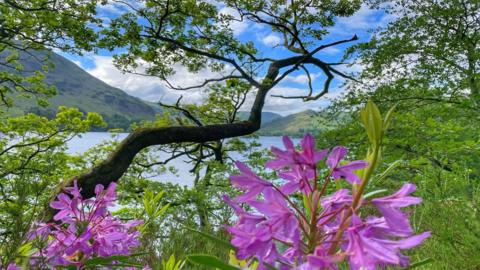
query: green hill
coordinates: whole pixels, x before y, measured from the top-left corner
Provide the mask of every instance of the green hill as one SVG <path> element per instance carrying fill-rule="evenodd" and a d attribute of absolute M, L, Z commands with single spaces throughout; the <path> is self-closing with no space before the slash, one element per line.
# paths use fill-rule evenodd
<path fill-rule="evenodd" d="M 271 112 L 262 112 L 262 127 L 275 120 L 282 118 L 283 117 L 279 114 Z M 249 117 L 250 113 L 251 112 L 240 111 L 238 114 L 239 119 L 244 120 L 245 120 Z"/>
<path fill-rule="evenodd" d="M 8 113 L 15 115 L 31 112 L 49 117 L 53 116 L 59 106 L 77 107 L 84 112 L 96 112 L 101 114 L 109 125 L 109 128 L 119 128 L 128 129 L 131 123 L 137 121 L 154 119 L 154 114 L 162 112 L 162 108 L 156 103 L 141 100 L 135 97 L 130 96 L 120 89 L 113 87 L 94 77 L 67 59 L 55 53 L 48 51 L 31 51 L 31 55 L 24 53 L 19 56 L 26 72 L 40 70 L 45 63 L 39 60 L 48 57 L 53 66 L 46 75 L 45 82 L 57 88 L 57 94 L 49 99 L 49 106 L 45 108 L 39 107 L 34 99 L 20 98 L 15 98 L 15 105 Z M 307 132 L 317 131 L 321 128 L 318 119 L 318 113 L 310 110 L 283 117 L 273 112 L 262 112 L 262 127 L 258 134 L 272 136 L 285 135 L 300 136 Z M 245 119 L 249 116 L 249 112 L 239 112 L 239 119 Z"/>
<path fill-rule="evenodd" d="M 30 51 L 31 55 L 24 53 L 20 55 L 21 62 L 24 67 L 25 73 L 40 69 L 44 64 L 40 60 L 48 57 L 54 67 L 49 68 L 49 72 L 46 75 L 45 82 L 57 87 L 57 94 L 49 99 L 49 106 L 45 108 L 40 108 L 33 99 L 20 98 L 16 98 L 14 108 L 10 113 L 16 115 L 27 112 L 32 112 L 49 117 L 55 114 L 57 109 L 60 105 L 79 108 L 82 112 L 96 112 L 101 114 L 109 125 L 109 127 L 122 128 L 128 128 L 131 122 L 140 120 L 153 119 L 155 112 L 153 108 L 138 98 L 129 95 L 117 88 L 113 87 L 94 77 L 82 69 L 72 62 L 61 56 L 52 52 L 46 51 Z"/>
<path fill-rule="evenodd" d="M 284 135 L 295 136 L 302 136 L 308 132 L 317 132 L 327 127 L 320 123 L 321 116 L 316 112 L 311 110 L 307 110 L 299 113 L 293 114 L 280 118 L 274 120 L 270 122 L 265 124 L 257 133 L 264 136 L 280 136 Z"/>

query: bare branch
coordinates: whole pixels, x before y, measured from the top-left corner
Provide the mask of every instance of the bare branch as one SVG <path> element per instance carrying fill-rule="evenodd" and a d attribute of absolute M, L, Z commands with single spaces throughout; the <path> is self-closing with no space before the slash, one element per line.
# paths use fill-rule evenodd
<path fill-rule="evenodd" d="M 272 95 L 272 97 L 277 97 L 287 99 L 301 99 L 304 101 L 309 101 L 316 100 L 328 93 L 331 82 L 332 81 L 334 77 L 329 66 L 325 63 L 315 58 L 312 58 L 308 61 L 311 63 L 323 70 L 323 71 L 327 77 L 326 81 L 325 79 L 323 90 L 317 94 L 313 96 L 312 95 L 313 90 L 312 92 L 311 90 L 308 95 L 294 96 Z"/>
<path fill-rule="evenodd" d="M 160 102 L 158 102 L 159 105 L 166 108 L 171 108 L 182 112 L 184 115 L 186 117 L 192 121 L 198 126 L 203 126 L 203 125 L 200 120 L 193 116 L 191 112 L 186 109 L 181 107 L 180 104 L 180 102 L 183 97 L 184 96 L 180 96 L 177 101 L 175 105 L 172 105 L 164 104 Z"/>
<path fill-rule="evenodd" d="M 181 87 L 173 86 L 168 79 L 164 78 L 163 80 L 167 83 L 168 87 L 174 90 L 184 91 L 189 90 L 201 88 L 211 83 L 217 82 L 221 82 L 230 79 L 235 79 L 235 78 L 239 79 L 244 78 L 243 76 L 235 75 L 228 75 L 220 78 L 216 78 L 208 79 L 204 80 L 204 82 L 198 85 L 196 85 L 185 87 Z"/>

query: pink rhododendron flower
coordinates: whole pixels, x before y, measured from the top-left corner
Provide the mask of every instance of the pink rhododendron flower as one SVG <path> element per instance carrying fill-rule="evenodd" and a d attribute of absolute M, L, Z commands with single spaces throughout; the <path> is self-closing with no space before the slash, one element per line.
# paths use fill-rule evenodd
<path fill-rule="evenodd" d="M 362 160 L 353 161 L 345 165 L 340 166 L 340 162 L 346 155 L 348 151 L 345 147 L 339 146 L 333 148 L 330 154 L 327 159 L 326 163 L 332 171 L 332 176 L 336 179 L 345 179 L 351 184 L 360 182 L 360 177 L 352 171 L 357 170 L 367 167 L 368 163 Z"/>
<path fill-rule="evenodd" d="M 340 189 L 331 195 L 323 198 L 321 200 L 322 211 L 318 220 L 317 225 L 321 226 L 336 227 L 340 225 L 341 219 L 343 212 L 348 210 L 349 206 L 352 204 L 353 198 L 350 194 L 350 191 L 347 189 Z"/>
<path fill-rule="evenodd" d="M 138 240 L 140 233 L 134 228 L 144 222 L 137 220 L 123 222 L 111 215 L 107 208 L 114 205 L 116 198 L 116 183 L 111 183 L 106 190 L 100 184 L 95 187 L 96 198 L 92 199 L 83 199 L 75 181 L 74 187 L 64 189 L 66 193 L 62 193 L 57 196 L 57 200 L 50 203 L 51 207 L 60 211 L 53 218 L 61 223 L 45 223 L 37 224 L 34 230 L 29 233 L 29 240 L 46 241 L 45 247 L 33 256 L 41 258 L 51 267 L 73 265 L 81 268 L 89 259 L 96 257 L 107 257 L 115 255 L 129 255 L 133 249 L 141 244 Z M 31 259 L 35 265 L 37 259 Z"/>
<path fill-rule="evenodd" d="M 290 241 L 296 238 L 295 235 L 299 233 L 298 221 L 292 209 L 288 207 L 287 203 L 283 197 L 276 191 L 272 189 L 267 189 L 264 193 L 264 201 L 253 201 L 248 203 L 267 218 L 269 227 L 270 227 L 275 238 L 286 242 Z"/>
<path fill-rule="evenodd" d="M 327 155 L 327 150 L 316 151 L 315 146 L 315 141 L 312 135 L 308 134 L 301 140 L 301 145 L 302 151 L 298 152 L 296 151 L 293 143 L 289 137 L 285 136 L 283 138 L 284 145 L 287 150 L 281 150 L 275 147 L 272 147 L 272 152 L 276 155 L 276 159 L 267 162 L 266 165 L 267 168 L 278 169 L 295 165 L 304 165 L 314 167 L 316 163 L 323 159 Z"/>
<path fill-rule="evenodd" d="M 289 181 L 281 187 L 282 192 L 288 195 L 295 192 L 299 190 L 306 194 L 310 194 L 313 190 L 310 182 L 314 179 L 314 170 L 302 170 L 301 166 L 295 165 L 288 171 L 279 172 L 279 176 L 283 179 Z"/>
<path fill-rule="evenodd" d="M 368 228 L 373 224 L 368 222 L 363 223 L 358 216 L 354 215 L 352 219 L 352 226 L 349 227 L 348 232 L 348 246 L 345 251 L 350 254 L 349 260 L 351 269 L 360 269 L 375 270 L 377 265 L 395 265 L 408 266 L 408 259 L 399 252 L 402 249 L 410 249 L 422 243 L 424 239 L 430 236 L 429 232 L 395 241 L 385 237 L 385 234 L 376 234 Z"/>
<path fill-rule="evenodd" d="M 242 174 L 231 177 L 233 185 L 245 193 L 233 201 L 225 195 L 224 199 L 233 209 L 238 218 L 233 226 L 226 226 L 227 230 L 232 236 L 232 243 L 237 249 L 238 259 L 256 259 L 260 263 L 258 269 L 269 269 L 273 268 L 281 270 L 313 270 L 336 269 L 339 263 L 347 261 L 351 270 L 384 268 L 388 266 L 407 266 L 410 260 L 400 251 L 412 248 L 422 243 L 430 235 L 429 231 L 414 236 L 407 216 L 400 209 L 421 202 L 420 198 L 409 196 L 415 189 L 414 184 L 406 184 L 397 192 L 389 196 L 368 200 L 362 197 L 354 185 L 349 189 L 338 189 L 330 194 L 326 192 L 331 179 L 344 179 L 350 183 L 362 184 L 360 177 L 355 174 L 355 170 L 366 168 L 367 162 L 359 160 L 340 165 L 347 153 L 347 149 L 340 146 L 334 147 L 323 166 L 319 162 L 326 156 L 326 151 L 316 151 L 313 136 L 307 135 L 301 140 L 302 152 L 296 151 L 292 141 L 287 137 L 283 138 L 285 150 L 271 148 L 276 158 L 266 163 L 267 167 L 279 170 L 278 176 L 285 181 L 278 186 L 259 177 L 242 163 L 236 163 Z M 383 216 L 369 216 L 361 219 L 362 207 L 367 204 L 375 205 Z M 248 204 L 250 211 L 244 209 L 240 203 Z M 317 177 L 320 175 L 327 175 L 322 179 Z"/>
<path fill-rule="evenodd" d="M 17 266 L 15 263 L 11 263 L 7 266 L 6 270 L 21 270 L 21 267 Z"/>
<path fill-rule="evenodd" d="M 259 177 L 244 164 L 241 162 L 236 162 L 235 164 L 239 169 L 242 174 L 238 175 L 234 175 L 230 177 L 230 179 L 233 185 L 241 189 L 246 191 L 244 194 L 236 198 L 235 197 L 235 201 L 240 202 L 244 202 L 255 199 L 264 189 L 270 187 L 271 183 L 268 182 Z"/>
<path fill-rule="evenodd" d="M 329 255 L 325 247 L 321 246 L 317 246 L 313 254 L 307 255 L 307 262 L 299 266 L 294 270 L 300 270 L 323 269 L 332 269 L 337 270 L 336 264 L 342 260 L 342 256 L 336 255 Z"/>
<path fill-rule="evenodd" d="M 408 217 L 399 209 L 408 206 L 421 203 L 422 199 L 417 197 L 407 196 L 416 190 L 416 186 L 413 184 L 404 184 L 401 189 L 392 195 L 380 198 L 374 199 L 372 201 L 373 204 L 376 205 L 380 212 L 384 215 L 385 219 L 389 226 L 397 232 L 407 236 L 413 232 L 409 224 Z"/>

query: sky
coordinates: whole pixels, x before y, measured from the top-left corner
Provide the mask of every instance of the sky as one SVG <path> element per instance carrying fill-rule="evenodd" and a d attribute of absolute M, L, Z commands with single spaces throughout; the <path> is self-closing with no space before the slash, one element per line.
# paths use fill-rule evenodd
<path fill-rule="evenodd" d="M 201 103 L 204 97 L 204 92 L 196 90 L 186 92 L 169 89 L 164 82 L 157 78 L 123 73 L 114 66 L 112 52 L 100 51 L 95 54 L 87 53 L 81 56 L 62 53 L 62 55 L 69 59 L 92 75 L 112 86 L 116 87 L 140 99 L 153 102 L 172 103 L 176 101 L 180 95 L 184 96 L 183 101 L 191 103 Z M 372 34 L 371 30 L 388 23 L 392 17 L 378 10 L 373 10 L 363 5 L 360 10 L 351 17 L 339 18 L 335 26 L 329 29 L 329 34 L 322 42 L 327 43 L 338 40 L 351 38 L 355 33 L 359 38 L 359 42 L 368 41 Z M 246 22 L 235 22 L 232 26 L 235 36 L 242 41 L 252 40 L 256 43 L 261 55 L 281 58 L 288 55 L 288 51 L 278 47 L 271 49 L 282 41 L 279 35 L 271 32 L 268 28 L 252 25 Z M 343 80 L 337 76 L 334 80 L 327 95 L 315 101 L 304 102 L 298 99 L 285 99 L 268 96 L 263 110 L 286 115 L 310 109 L 317 110 L 328 105 L 330 99 L 337 97 L 343 92 L 342 86 Z M 299 71 L 290 75 L 270 91 L 270 95 L 305 95 L 308 91 L 308 78 L 303 72 Z M 174 85 L 185 87 L 200 83 L 206 78 L 216 77 L 213 73 L 207 70 L 203 70 L 195 74 L 188 73 L 186 69 L 179 65 L 174 67 L 175 73 L 169 80 Z M 337 62 L 342 58 L 345 48 L 356 43 L 350 43 L 342 46 L 331 47 L 320 52 L 316 56 L 325 62 Z M 98 6 L 98 14 L 107 20 L 124 12 L 119 5 Z M 312 70 L 313 87 L 315 92 L 322 89 L 325 78 L 324 74 L 318 70 Z M 361 65 L 355 65 L 350 67 L 344 66 L 337 68 L 348 73 L 361 71 Z M 254 97 L 252 93 L 242 109 L 247 111 L 251 105 Z M 235 11 L 228 8 L 220 8 L 220 12 L 236 16 Z M 113 54 L 119 52 L 114 50 Z"/>

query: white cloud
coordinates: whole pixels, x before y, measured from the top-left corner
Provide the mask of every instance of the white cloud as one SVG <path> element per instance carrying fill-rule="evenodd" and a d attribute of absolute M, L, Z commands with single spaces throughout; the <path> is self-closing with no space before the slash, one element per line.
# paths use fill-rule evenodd
<path fill-rule="evenodd" d="M 233 35 L 237 36 L 241 34 L 246 31 L 249 25 L 247 21 L 241 20 L 240 13 L 239 15 L 238 11 L 232 8 L 228 7 L 224 7 L 219 10 L 220 15 L 221 14 L 222 14 L 230 16 L 234 18 L 230 23 L 229 27 L 233 30 Z"/>
<path fill-rule="evenodd" d="M 194 103 L 201 103 L 205 97 L 205 93 L 201 90 L 195 90 L 179 91 L 168 88 L 163 81 L 155 77 L 150 77 L 126 73 L 123 73 L 116 68 L 113 63 L 113 58 L 108 56 L 86 55 L 96 65 L 92 68 L 84 68 L 92 75 L 100 79 L 108 84 L 123 90 L 127 93 L 147 101 L 156 102 L 173 103 L 183 94 L 183 102 Z M 335 90 L 318 100 L 314 101 L 305 102 L 300 99 L 286 99 L 274 97 L 270 95 L 278 95 L 293 96 L 304 95 L 308 93 L 308 89 L 306 85 L 308 80 L 306 75 L 301 74 L 296 76 L 290 76 L 285 78 L 285 82 L 293 82 L 305 85 L 302 87 L 293 87 L 280 85 L 271 90 L 266 98 L 264 111 L 270 111 L 286 115 L 310 109 L 315 110 L 326 106 L 329 102 L 326 98 L 338 95 Z M 206 78 L 211 78 L 216 77 L 215 74 L 207 70 L 203 70 L 196 74 L 191 74 L 183 66 L 175 66 L 176 74 L 170 78 L 170 82 L 175 86 L 180 86 L 184 87 L 199 84 Z M 248 97 L 246 102 L 242 110 L 249 110 L 255 97 L 253 91 Z M 321 75 L 319 74 L 312 74 L 313 80 Z M 82 65 L 77 60 L 75 64 Z"/>
<path fill-rule="evenodd" d="M 381 26 L 385 26 L 393 17 L 389 15 L 378 9 L 371 9 L 368 5 L 364 4 L 356 13 L 349 17 L 342 17 L 338 19 L 334 27 L 332 27 L 329 31 L 333 36 L 350 37 L 357 32 L 357 34 L 373 29 L 375 29 Z"/>
<path fill-rule="evenodd" d="M 72 62 L 78 66 L 82 68 L 83 68 L 81 61 L 77 60 L 73 60 L 71 59 Z"/>
<path fill-rule="evenodd" d="M 294 76 L 292 75 L 288 75 L 288 76 L 284 78 L 283 82 L 292 82 L 304 85 L 308 85 L 308 76 L 305 74 L 302 74 Z M 312 73 L 311 72 L 310 77 L 313 83 L 320 75 L 321 74 Z"/>
<path fill-rule="evenodd" d="M 365 67 L 365 65 L 357 61 L 358 62 L 351 63 L 353 64 L 343 65 L 337 66 L 336 69 L 346 74 L 353 74 L 353 75 L 361 73 Z M 339 79 L 344 80 L 346 80 L 338 76 L 336 76 Z"/>
<path fill-rule="evenodd" d="M 303 100 L 299 99 L 288 99 L 276 97 L 272 97 L 272 95 L 295 96 L 300 96 L 308 94 L 307 88 L 302 88 L 283 86 L 278 86 L 270 90 L 266 98 L 264 107 L 262 111 L 266 111 L 278 113 L 284 116 L 294 113 L 296 113 L 307 110 L 317 110 L 324 107 L 328 105 L 330 101 L 326 99 L 336 95 L 337 95 L 336 90 L 317 100 L 304 102 Z M 255 92 L 251 92 L 248 96 L 246 104 L 242 108 L 242 110 L 246 111 L 250 110 L 252 104 L 255 97 Z"/>
<path fill-rule="evenodd" d="M 110 2 L 104 5 L 100 4 L 97 5 L 97 10 L 100 12 L 105 12 L 110 14 L 119 15 L 123 14 L 125 11 L 124 7 L 121 5 L 117 3 L 112 3 Z"/>
<path fill-rule="evenodd" d="M 322 107 L 325 107 L 329 102 L 323 97 L 317 100 L 305 102 L 300 99 L 289 99 L 274 97 L 269 96 L 266 101 L 264 109 L 267 111 L 273 111 L 281 114 L 286 115 L 303 111 L 308 109 L 313 110 L 317 110 Z M 300 96 L 308 94 L 308 90 L 306 88 L 284 87 L 280 86 L 272 89 L 269 94 L 272 95 L 295 96 Z"/>
<path fill-rule="evenodd" d="M 342 50 L 334 47 L 328 47 L 324 49 L 323 49 L 319 52 L 320 54 L 331 55 L 337 55 L 343 52 Z"/>
<path fill-rule="evenodd" d="M 276 46 L 280 44 L 281 44 L 282 41 L 281 38 L 274 34 L 270 34 L 265 36 L 261 39 L 262 43 L 268 46 Z"/>
<path fill-rule="evenodd" d="M 198 103 L 202 101 L 203 95 L 201 90 L 193 90 L 183 91 L 173 90 L 167 87 L 163 81 L 155 77 L 124 73 L 119 70 L 114 66 L 112 57 L 104 56 L 98 56 L 94 55 L 89 57 L 95 63 L 95 67 L 86 70 L 92 75 L 107 83 L 108 84 L 123 90 L 129 94 L 151 102 L 161 101 L 167 103 L 175 102 L 182 94 L 184 96 L 183 101 L 191 103 Z M 210 78 L 215 77 L 215 74 L 207 70 L 203 70 L 196 74 L 189 73 L 184 67 L 175 66 L 176 73 L 168 80 L 175 86 L 181 86 L 183 87 L 200 84 L 206 78 Z"/>

